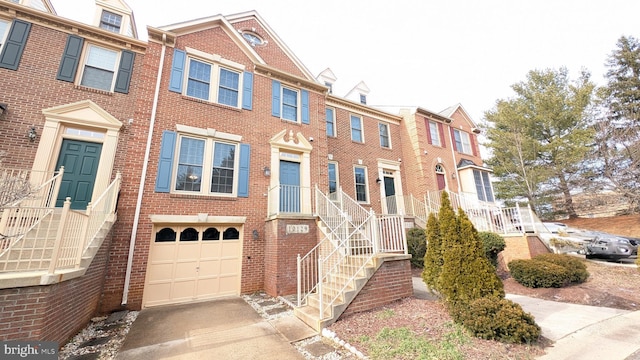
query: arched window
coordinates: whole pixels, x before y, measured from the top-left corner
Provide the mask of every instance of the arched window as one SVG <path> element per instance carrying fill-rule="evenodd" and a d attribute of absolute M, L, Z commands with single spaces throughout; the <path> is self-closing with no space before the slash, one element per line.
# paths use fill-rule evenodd
<path fill-rule="evenodd" d="M 220 233 L 218 229 L 211 227 L 212 228 L 207 228 L 203 233 L 203 240 L 220 240 Z"/>
<path fill-rule="evenodd" d="M 445 171 L 442 165 L 441 164 L 437 164 L 435 167 L 435 172 L 437 173 L 444 174 L 445 172 Z"/>
<path fill-rule="evenodd" d="M 182 231 L 180 235 L 180 241 L 197 241 L 198 239 L 198 232 L 196 229 L 192 228 L 187 228 Z"/>
<path fill-rule="evenodd" d="M 231 228 L 226 229 L 223 234 L 223 240 L 238 240 L 239 238 L 239 231 L 235 228 L 231 227 Z"/>
<path fill-rule="evenodd" d="M 156 233 L 155 242 L 172 242 L 176 240 L 176 233 L 173 229 L 169 228 L 163 228 Z"/>

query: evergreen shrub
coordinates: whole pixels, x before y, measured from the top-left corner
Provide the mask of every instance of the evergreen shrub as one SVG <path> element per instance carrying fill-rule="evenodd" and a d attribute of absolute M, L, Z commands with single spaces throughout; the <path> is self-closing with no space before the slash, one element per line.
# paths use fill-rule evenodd
<path fill-rule="evenodd" d="M 525 312 L 520 305 L 509 300 L 493 297 L 484 297 L 472 301 L 462 306 L 457 306 L 454 315 L 456 322 L 462 325 L 476 337 L 484 339 L 501 341 L 507 343 L 523 343 L 530 344 L 536 341 L 539 337 L 541 333 L 541 329 L 535 322 L 531 314 Z"/>
<path fill-rule="evenodd" d="M 408 251 L 412 256 L 410 260 L 412 265 L 420 268 L 424 268 L 424 259 L 426 251 L 426 235 L 425 230 L 420 228 L 415 227 L 407 230 L 407 241 Z"/>
<path fill-rule="evenodd" d="M 498 254 L 505 249 L 506 245 L 504 238 L 498 234 L 491 232 L 485 232 L 478 232 L 479 237 L 482 242 L 483 248 L 486 256 L 494 267 L 498 267 Z"/>
<path fill-rule="evenodd" d="M 568 270 L 562 266 L 552 263 L 544 261 L 528 260 L 512 260 L 508 265 L 511 275 L 518 283 L 531 288 L 537 288 L 541 287 L 545 288 L 554 287 L 558 288 L 567 285 L 570 281 L 570 274 Z"/>
<path fill-rule="evenodd" d="M 538 261 L 543 261 L 555 264 L 564 267 L 569 273 L 569 281 L 572 283 L 583 283 L 589 276 L 585 263 L 581 260 L 575 257 L 565 254 L 554 254 L 551 253 L 547 254 L 541 254 L 536 256 L 531 260 Z"/>

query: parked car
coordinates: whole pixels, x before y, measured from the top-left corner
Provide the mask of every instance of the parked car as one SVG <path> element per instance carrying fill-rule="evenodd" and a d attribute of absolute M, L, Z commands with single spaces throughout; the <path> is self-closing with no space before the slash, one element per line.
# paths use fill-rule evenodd
<path fill-rule="evenodd" d="M 574 229 L 570 228 L 566 224 L 557 222 L 543 222 L 543 224 L 549 232 L 553 234 L 566 233 L 566 234 L 574 232 Z"/>
<path fill-rule="evenodd" d="M 584 243 L 585 248 L 584 250 L 587 259 L 594 258 L 601 258 L 615 260 L 627 258 L 637 253 L 637 242 L 626 238 L 605 233 L 597 232 L 588 232 L 581 235 L 590 235 L 594 237 L 592 239 Z"/>

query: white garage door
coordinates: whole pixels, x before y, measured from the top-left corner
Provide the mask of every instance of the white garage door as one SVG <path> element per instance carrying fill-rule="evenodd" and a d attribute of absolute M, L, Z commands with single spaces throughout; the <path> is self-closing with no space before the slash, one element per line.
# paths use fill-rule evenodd
<path fill-rule="evenodd" d="M 154 236 L 151 244 L 143 298 L 143 306 L 147 307 L 159 305 L 187 302 L 240 294 L 240 284 L 242 249 L 242 230 L 240 226 L 218 225 L 194 226 L 157 226 L 154 230 Z"/>

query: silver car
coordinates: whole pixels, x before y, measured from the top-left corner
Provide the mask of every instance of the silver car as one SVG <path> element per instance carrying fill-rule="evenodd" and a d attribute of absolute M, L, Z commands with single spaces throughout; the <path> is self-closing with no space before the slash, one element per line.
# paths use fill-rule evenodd
<path fill-rule="evenodd" d="M 627 258 L 637 253 L 637 243 L 631 241 L 630 239 L 605 233 L 595 232 L 588 232 L 590 236 L 593 235 L 592 239 L 584 243 L 585 249 L 585 254 L 587 259 L 594 258 L 602 258 L 614 260 Z"/>

